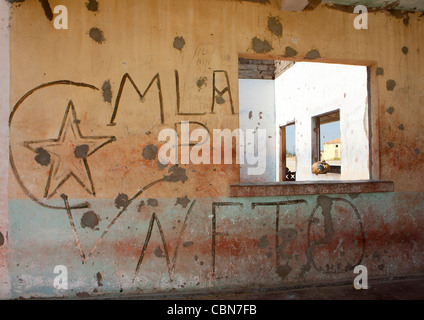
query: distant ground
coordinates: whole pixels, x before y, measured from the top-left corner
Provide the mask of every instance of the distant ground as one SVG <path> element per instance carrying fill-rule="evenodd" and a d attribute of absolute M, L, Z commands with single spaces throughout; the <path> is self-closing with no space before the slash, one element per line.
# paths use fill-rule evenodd
<path fill-rule="evenodd" d="M 295 172 L 296 172 L 296 157 L 287 157 L 286 160 L 286 167 L 288 167 L 290 171 Z"/>
<path fill-rule="evenodd" d="M 295 172 L 296 172 L 296 157 L 287 157 L 286 160 L 286 165 L 289 169 L 290 171 Z M 328 160 L 327 163 L 331 165 L 341 165 L 341 160 Z"/>

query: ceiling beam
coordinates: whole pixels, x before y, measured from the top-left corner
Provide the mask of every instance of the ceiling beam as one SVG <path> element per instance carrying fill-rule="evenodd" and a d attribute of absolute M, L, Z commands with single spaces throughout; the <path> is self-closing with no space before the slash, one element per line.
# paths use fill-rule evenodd
<path fill-rule="evenodd" d="M 278 0 L 280 7 L 281 10 L 286 11 L 301 11 L 308 5 L 309 1 L 310 0 Z"/>

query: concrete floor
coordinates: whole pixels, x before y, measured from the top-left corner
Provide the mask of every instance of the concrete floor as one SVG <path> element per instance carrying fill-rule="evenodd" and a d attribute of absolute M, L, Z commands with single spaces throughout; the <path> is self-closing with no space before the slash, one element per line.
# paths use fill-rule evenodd
<path fill-rule="evenodd" d="M 329 286 L 305 288 L 292 290 L 286 290 L 264 293 L 256 293 L 220 296 L 216 298 L 228 300 L 242 299 L 247 300 L 335 300 L 424 300 L 424 277 L 420 279 L 397 280 L 370 284 L 370 288 L 366 290 L 355 290 L 352 285 Z"/>
<path fill-rule="evenodd" d="M 368 279 L 369 290 L 355 290 L 352 284 L 327 285 L 298 288 L 258 290 L 239 292 L 200 293 L 187 293 L 181 294 L 177 293 L 169 294 L 161 294 L 137 296 L 123 296 L 118 299 L 134 300 L 424 300 L 424 275 L 419 276 L 414 276 L 398 278 L 378 279 Z"/>

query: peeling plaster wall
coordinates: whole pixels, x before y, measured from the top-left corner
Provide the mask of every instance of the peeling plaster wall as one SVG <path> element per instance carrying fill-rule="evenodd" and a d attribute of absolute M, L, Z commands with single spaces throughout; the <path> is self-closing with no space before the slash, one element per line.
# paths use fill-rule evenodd
<path fill-rule="evenodd" d="M 352 26 L 355 15 L 321 5 L 312 10 L 296 13 L 280 11 L 277 1 L 145 0 L 96 1 L 97 5 L 88 5 L 86 0 L 62 0 L 69 12 L 69 30 L 55 30 L 37 1 L 15 2 L 11 8 L 10 164 L 8 171 L 8 217 L 1 215 L 1 229 L 8 220 L 8 240 L 0 249 L 2 265 L 7 264 L 8 277 L 1 273 L 1 297 L 76 296 L 162 292 L 173 290 L 218 290 L 226 288 L 280 287 L 285 285 L 331 282 L 343 279 L 353 281 L 353 265 L 360 263 L 366 265 L 372 277 L 422 273 L 424 269 L 423 205 L 424 201 L 423 107 L 422 49 L 424 40 L 420 15 L 411 13 L 398 16 L 383 12 L 369 13 L 369 30 L 357 30 Z M 349 194 L 253 198 L 228 198 L 228 186 L 241 180 L 238 165 L 196 165 L 164 166 L 159 163 L 156 152 L 164 143 L 157 140 L 160 129 L 179 128 L 180 121 L 190 121 L 190 131 L 199 128 L 235 130 L 239 125 L 238 56 L 269 59 L 283 56 L 290 59 L 341 62 L 367 61 L 375 75 L 372 84 L 378 96 L 377 124 L 380 156 L 378 165 L 381 179 L 394 181 L 395 193 Z M 60 264 L 68 267 L 69 290 L 54 290 L 54 267 Z M 74 176 L 67 175 L 72 167 Z"/>

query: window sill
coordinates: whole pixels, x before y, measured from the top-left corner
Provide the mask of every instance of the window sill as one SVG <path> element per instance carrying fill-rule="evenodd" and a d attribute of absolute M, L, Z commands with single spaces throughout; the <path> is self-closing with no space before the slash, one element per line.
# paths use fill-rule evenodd
<path fill-rule="evenodd" d="M 264 183 L 243 183 L 230 185 L 230 197 L 267 197 L 284 196 L 307 195 L 336 194 L 350 194 L 367 193 L 390 192 L 394 192 L 394 183 L 390 181 L 382 181 L 360 180 L 358 181 L 295 181 Z"/>

